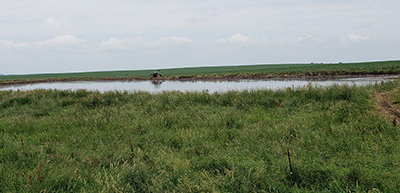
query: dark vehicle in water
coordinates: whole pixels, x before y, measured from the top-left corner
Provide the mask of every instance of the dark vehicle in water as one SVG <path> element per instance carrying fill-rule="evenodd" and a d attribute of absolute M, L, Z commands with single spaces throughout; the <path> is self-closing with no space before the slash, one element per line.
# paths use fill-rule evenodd
<path fill-rule="evenodd" d="M 153 72 L 149 77 L 149 79 L 158 78 L 162 78 L 163 76 L 160 72 L 160 70 L 157 70 Z"/>

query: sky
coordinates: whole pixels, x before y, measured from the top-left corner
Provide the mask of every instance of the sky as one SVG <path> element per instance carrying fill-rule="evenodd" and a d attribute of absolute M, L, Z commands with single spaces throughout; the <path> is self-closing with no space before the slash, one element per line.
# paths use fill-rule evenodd
<path fill-rule="evenodd" d="M 400 60 L 400 0 L 217 0 L 46 0 L 1 0 L 0 13 L 0 74 L 52 73 L 115 70 L 157 69 L 183 67 L 259 64 L 309 63 L 326 63 L 395 60 Z"/>

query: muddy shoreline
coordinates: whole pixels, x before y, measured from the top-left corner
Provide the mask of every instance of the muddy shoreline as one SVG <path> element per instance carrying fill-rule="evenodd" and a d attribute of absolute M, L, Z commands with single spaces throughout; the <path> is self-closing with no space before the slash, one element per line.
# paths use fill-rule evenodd
<path fill-rule="evenodd" d="M 91 77 L 63 78 L 33 79 L 27 80 L 12 80 L 8 81 L 0 82 L 0 86 L 13 85 L 33 84 L 38 83 L 61 82 L 91 81 L 153 81 L 157 80 L 166 81 L 229 81 L 252 80 L 330 80 L 346 78 L 352 78 L 375 77 L 381 77 L 398 78 L 400 74 L 395 73 L 377 74 L 365 74 L 364 73 L 360 74 L 331 75 L 273 75 L 251 74 L 252 75 L 241 74 L 216 76 L 212 75 L 198 76 L 173 76 L 158 78 L 127 77 L 109 77 L 95 78 Z"/>

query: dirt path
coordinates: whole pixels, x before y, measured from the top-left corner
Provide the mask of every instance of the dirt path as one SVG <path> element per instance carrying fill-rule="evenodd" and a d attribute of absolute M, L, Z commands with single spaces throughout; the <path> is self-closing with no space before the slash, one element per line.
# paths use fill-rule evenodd
<path fill-rule="evenodd" d="M 393 105 L 392 106 L 392 102 L 389 99 L 388 95 L 392 92 L 395 92 L 393 91 L 389 91 L 391 92 L 380 93 L 376 93 L 374 94 L 374 98 L 376 99 L 378 107 L 385 116 L 392 118 L 400 119 L 400 109 L 399 109 Z"/>

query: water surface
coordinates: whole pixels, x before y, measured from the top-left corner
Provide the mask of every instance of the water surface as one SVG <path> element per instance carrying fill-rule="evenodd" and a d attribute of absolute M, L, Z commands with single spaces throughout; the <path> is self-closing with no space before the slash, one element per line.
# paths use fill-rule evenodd
<path fill-rule="evenodd" d="M 384 81 L 388 81 L 392 78 L 397 78 L 397 76 L 380 76 L 378 77 L 348 78 L 344 78 L 325 80 L 248 80 L 226 81 L 147 81 L 82 81 L 60 82 L 51 82 L 27 84 L 1 86 L 0 90 L 19 90 L 24 91 L 38 89 L 76 90 L 82 89 L 101 92 L 114 91 L 126 91 L 130 92 L 143 91 L 153 93 L 157 93 L 165 91 L 200 92 L 206 91 L 210 93 L 219 92 L 226 92 L 231 90 L 240 91 L 247 90 L 270 89 L 274 90 L 288 88 L 286 87 L 297 88 L 309 85 L 320 87 L 328 86 L 336 84 L 341 85 L 354 85 L 358 86 L 378 83 Z"/>

